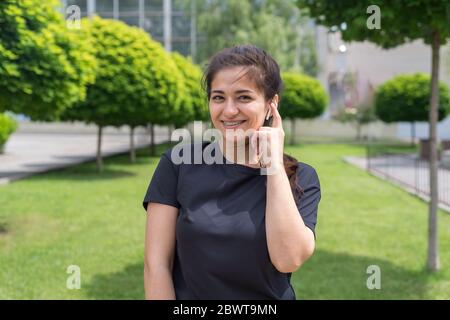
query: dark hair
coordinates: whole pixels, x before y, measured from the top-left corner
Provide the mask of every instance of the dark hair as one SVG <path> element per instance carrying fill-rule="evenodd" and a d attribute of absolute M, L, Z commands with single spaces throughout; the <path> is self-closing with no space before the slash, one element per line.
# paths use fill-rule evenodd
<path fill-rule="evenodd" d="M 211 96 L 211 84 L 216 74 L 221 70 L 225 68 L 238 66 L 247 67 L 246 74 L 249 78 L 253 80 L 260 91 L 264 93 L 266 101 L 273 99 L 276 93 L 280 96 L 283 89 L 283 83 L 280 74 L 280 70 L 276 61 L 268 54 L 264 50 L 253 45 L 238 45 L 233 47 L 223 49 L 214 55 L 206 66 L 202 81 L 203 88 L 209 101 Z M 296 200 L 303 192 L 303 190 L 297 181 L 297 176 L 298 160 L 289 155 L 285 154 L 283 156 L 284 167 L 288 177 L 292 191 Z"/>

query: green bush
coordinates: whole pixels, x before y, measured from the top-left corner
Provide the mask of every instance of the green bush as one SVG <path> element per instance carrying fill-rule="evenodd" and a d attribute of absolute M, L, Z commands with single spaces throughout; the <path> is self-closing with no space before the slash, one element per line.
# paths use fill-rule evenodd
<path fill-rule="evenodd" d="M 426 74 L 417 73 L 410 75 L 400 75 L 386 82 L 379 87 L 376 92 L 375 103 L 375 111 L 377 116 L 383 121 L 389 123 L 402 121 L 407 122 L 424 121 L 428 121 L 428 116 L 430 101 L 430 76 Z M 445 119 L 450 110 L 450 95 L 448 87 L 442 82 L 439 85 L 439 106 L 438 110 L 439 120 Z"/>
<path fill-rule="evenodd" d="M 323 87 L 319 81 L 311 77 L 297 73 L 282 73 L 282 77 L 284 84 L 284 91 L 282 94 L 281 100 L 280 113 L 283 118 L 293 119 L 300 118 L 305 119 L 318 117 L 323 113 L 328 101 L 327 95 Z"/>
<path fill-rule="evenodd" d="M 284 85 L 284 90 L 281 96 L 280 107 L 279 111 L 282 118 L 291 119 L 290 140 L 290 144 L 294 144 L 296 131 L 295 126 L 295 119 L 310 119 L 320 116 L 323 112 L 328 102 L 328 97 L 325 90 L 319 81 L 309 76 L 292 72 L 287 72 L 282 74 L 282 78 Z"/>
<path fill-rule="evenodd" d="M 63 17 L 55 8 L 61 3 L 57 0 L 28 0 L 26 1 L 0 1 L 0 111 L 8 110 L 27 115 L 34 120 L 53 120 L 66 108 L 76 102 L 84 99 L 86 94 L 86 85 L 94 81 L 95 60 L 92 51 L 92 43 L 85 38 L 83 29 L 79 30 L 72 30 L 67 28 Z"/>
<path fill-rule="evenodd" d="M 181 127 L 191 121 L 196 120 L 204 121 L 209 119 L 209 112 L 206 95 L 202 89 L 201 84 L 202 73 L 201 69 L 190 60 L 184 57 L 177 52 L 173 52 L 171 55 L 179 71 L 182 73 L 188 92 L 185 96 L 185 100 L 181 105 L 180 109 L 170 121 L 177 127 Z"/>
<path fill-rule="evenodd" d="M 170 117 L 172 112 L 177 110 L 186 93 L 183 77 L 168 53 L 164 49 L 161 44 L 153 40 L 148 33 L 141 29 L 127 25 L 121 21 L 105 19 L 96 16 L 91 19 L 83 19 L 82 24 L 87 32 L 94 41 L 97 64 L 95 82 L 87 87 L 87 96 L 85 101 L 70 108 L 62 115 L 62 120 L 78 120 L 103 126 L 114 125 L 118 126 L 127 125 L 134 127 L 151 123 L 165 123 Z"/>
<path fill-rule="evenodd" d="M 17 128 L 17 122 L 6 114 L 0 113 L 0 153 L 4 152 L 3 151 L 3 147 L 7 141 L 9 137 Z"/>

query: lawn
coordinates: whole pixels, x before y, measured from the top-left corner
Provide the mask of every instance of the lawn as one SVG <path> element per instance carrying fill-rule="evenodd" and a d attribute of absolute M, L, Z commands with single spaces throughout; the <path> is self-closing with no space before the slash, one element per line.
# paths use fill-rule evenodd
<path fill-rule="evenodd" d="M 105 173 L 98 175 L 93 162 L 64 170 L 47 173 L 0 187 L 0 299 L 143 299 L 143 244 L 145 225 L 145 214 L 141 202 L 149 181 L 158 161 L 158 157 L 151 158 L 145 151 L 139 151 L 137 164 L 129 165 L 126 155 L 106 159 Z M 425 203 L 402 190 L 342 161 L 343 155 L 365 155 L 364 147 L 347 144 L 307 144 L 287 148 L 287 152 L 314 166 L 319 174 L 322 188 L 322 199 L 319 210 L 316 253 L 291 277 L 298 299 L 450 299 L 450 214 L 439 212 L 441 271 L 432 275 L 426 272 L 427 207 Z M 68 265 L 78 265 L 81 271 L 81 290 L 66 289 Z M 371 265 L 378 265 L 381 271 L 381 289 L 369 290 L 366 285 L 367 269 Z"/>

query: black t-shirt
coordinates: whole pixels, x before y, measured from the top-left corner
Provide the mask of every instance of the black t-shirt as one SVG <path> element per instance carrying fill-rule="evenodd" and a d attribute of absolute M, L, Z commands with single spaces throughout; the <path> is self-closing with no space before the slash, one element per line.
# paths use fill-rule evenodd
<path fill-rule="evenodd" d="M 261 175 L 259 169 L 229 162 L 220 154 L 223 164 L 175 164 L 171 159 L 171 148 L 162 155 L 151 180 L 143 202 L 145 210 L 149 201 L 173 206 L 179 209 L 176 225 L 176 249 L 172 276 L 177 299 L 246 299 L 295 300 L 295 293 L 290 283 L 290 273 L 281 273 L 272 264 L 268 253 L 265 224 L 266 192 L 266 175 Z M 315 231 L 318 206 L 321 196 L 319 180 L 314 168 L 299 161 L 297 172 L 299 185 L 305 190 L 298 203 L 298 210 L 306 226 Z M 202 151 L 211 142 L 203 142 L 200 147 Z M 194 149 L 194 144 L 189 146 Z"/>

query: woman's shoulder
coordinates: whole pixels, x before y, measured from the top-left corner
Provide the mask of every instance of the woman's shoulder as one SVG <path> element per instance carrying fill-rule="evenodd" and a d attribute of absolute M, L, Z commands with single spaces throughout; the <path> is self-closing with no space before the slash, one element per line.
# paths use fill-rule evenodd
<path fill-rule="evenodd" d="M 316 169 L 311 165 L 307 163 L 300 161 L 299 160 L 297 164 L 298 170 L 309 171 L 316 171 Z"/>
<path fill-rule="evenodd" d="M 312 180 L 313 179 L 318 181 L 319 180 L 318 175 L 316 170 L 313 166 L 309 164 L 304 162 L 298 161 L 297 166 L 297 174 L 299 178 L 301 181 L 305 181 L 307 182 Z"/>

